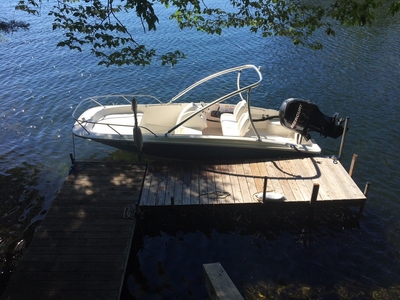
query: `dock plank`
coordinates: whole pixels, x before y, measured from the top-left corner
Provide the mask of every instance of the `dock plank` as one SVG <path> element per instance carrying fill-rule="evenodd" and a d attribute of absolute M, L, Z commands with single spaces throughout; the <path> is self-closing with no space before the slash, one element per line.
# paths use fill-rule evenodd
<path fill-rule="evenodd" d="M 280 167 L 283 171 L 283 175 L 286 179 L 291 190 L 293 195 L 293 201 L 303 201 L 308 200 L 301 190 L 301 185 L 299 186 L 298 182 L 301 180 L 297 180 L 295 179 L 299 179 L 297 171 L 291 163 L 287 160 L 282 160 L 278 162 Z"/>
<path fill-rule="evenodd" d="M 199 203 L 199 197 L 201 188 L 200 185 L 200 177 L 201 179 L 200 171 L 201 173 L 200 167 L 198 163 L 194 163 L 192 164 L 191 165 L 192 175 L 192 179 L 190 189 L 190 205 L 194 205 Z"/>
<path fill-rule="evenodd" d="M 251 203 L 257 201 L 254 199 L 254 195 L 259 192 L 257 189 L 252 170 L 249 163 L 243 163 L 243 170 L 245 175 L 245 179 L 247 182 L 249 190 L 250 197 L 248 198 L 246 202 Z"/>
<path fill-rule="evenodd" d="M 224 194 L 225 192 L 227 196 L 222 199 L 222 202 L 226 203 L 230 203 L 233 204 L 234 202 L 234 195 L 232 187 L 231 177 L 233 177 L 234 176 L 229 176 L 229 170 L 225 164 L 220 164 L 222 165 L 218 165 L 218 171 L 222 173 L 221 174 L 223 184 L 223 188 Z"/>
<path fill-rule="evenodd" d="M 175 179 L 174 181 L 176 169 L 176 164 L 174 163 L 170 163 L 166 165 L 168 165 L 168 169 L 167 182 L 166 188 L 167 194 L 166 192 L 166 197 L 164 200 L 164 205 L 171 205 L 171 200 L 172 196 L 175 200 Z"/>
<path fill-rule="evenodd" d="M 185 205 L 190 205 L 191 200 L 192 182 L 194 180 L 192 172 L 191 164 L 182 164 L 182 175 L 183 175 L 181 179 L 182 185 L 182 204 Z"/>
<path fill-rule="evenodd" d="M 246 175 L 243 166 L 243 164 L 237 164 L 236 167 L 237 173 L 239 177 L 239 184 L 242 197 L 242 199 L 240 203 L 247 203 L 251 201 L 252 196 L 249 189 L 248 183 L 246 179 Z"/>
<path fill-rule="evenodd" d="M 173 177 L 174 187 L 174 195 L 175 203 L 176 205 L 180 205 L 183 204 L 183 199 L 184 195 L 183 190 L 183 169 L 182 164 L 178 163 L 175 164 L 175 169 L 176 171 Z"/>
<path fill-rule="evenodd" d="M 243 198 L 241 194 L 242 194 L 240 189 L 239 176 L 237 176 L 236 166 L 232 164 L 226 164 L 225 166 L 226 170 L 230 175 L 230 179 L 231 183 L 233 203 L 241 203 L 243 202 Z"/>

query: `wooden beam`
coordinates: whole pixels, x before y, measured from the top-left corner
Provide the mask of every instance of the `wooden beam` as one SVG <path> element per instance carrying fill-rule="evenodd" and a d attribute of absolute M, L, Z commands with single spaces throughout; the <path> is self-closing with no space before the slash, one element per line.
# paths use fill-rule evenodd
<path fill-rule="evenodd" d="M 217 263 L 203 264 L 204 271 L 206 282 L 206 286 L 210 300 L 214 300 L 244 300 L 244 299 L 235 286 L 232 281 L 227 274 L 221 264 L 218 261 Z"/>

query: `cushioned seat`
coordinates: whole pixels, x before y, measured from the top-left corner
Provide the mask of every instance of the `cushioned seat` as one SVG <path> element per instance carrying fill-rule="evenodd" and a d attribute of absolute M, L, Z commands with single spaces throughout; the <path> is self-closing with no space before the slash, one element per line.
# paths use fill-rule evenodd
<path fill-rule="evenodd" d="M 250 127 L 250 122 L 249 113 L 245 112 L 240 118 L 238 122 L 236 122 L 232 120 L 225 120 L 221 123 L 222 131 L 224 136 L 245 136 L 248 131 L 249 131 Z"/>
<path fill-rule="evenodd" d="M 183 124 L 174 130 L 176 134 L 201 135 L 202 135 L 202 130 L 206 128 L 207 126 L 207 121 L 205 117 L 201 113 L 195 116 L 194 116 Z M 178 124 L 183 121 L 188 117 L 192 115 L 195 111 L 199 109 L 199 107 L 195 104 L 194 103 L 190 103 L 183 109 L 178 117 L 176 124 Z"/>
<path fill-rule="evenodd" d="M 248 108 L 247 107 L 247 102 L 244 100 L 242 100 L 236 105 L 234 110 L 233 113 L 234 114 L 228 113 L 223 113 L 220 117 L 220 119 L 221 123 L 225 121 L 231 121 L 238 122 L 239 118 L 243 115 L 243 113 L 247 112 Z"/>
<path fill-rule="evenodd" d="M 220 118 L 221 125 L 222 131 L 224 136 L 244 136 L 249 130 L 250 126 L 250 122 L 247 103 L 245 100 L 241 100 L 235 107 L 233 114 L 227 113 L 223 113 Z"/>

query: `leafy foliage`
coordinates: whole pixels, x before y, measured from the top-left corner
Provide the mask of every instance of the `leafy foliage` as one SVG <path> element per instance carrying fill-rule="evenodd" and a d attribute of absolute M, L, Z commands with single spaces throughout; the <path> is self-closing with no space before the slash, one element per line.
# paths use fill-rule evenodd
<path fill-rule="evenodd" d="M 26 30 L 28 30 L 30 25 L 31 24 L 29 24 L 25 22 L 13 20 L 9 21 L 1 21 L 0 19 L 0 32 L 5 32 L 3 33 L 9 34 L 15 32 L 16 32 L 21 29 Z"/>
<path fill-rule="evenodd" d="M 225 10 L 216 6 L 211 0 L 209 4 L 204 0 L 58 0 L 50 13 L 54 18 L 53 29 L 62 29 L 65 39 L 57 45 L 63 46 L 82 51 L 84 46 L 89 46 L 93 54 L 99 58 L 100 63 L 107 66 L 129 64 L 140 65 L 144 66 L 150 64 L 154 58 L 160 58 L 162 65 L 170 64 L 174 65 L 181 59 L 185 58 L 185 54 L 178 50 L 158 56 L 155 49 L 149 49 L 144 45 L 137 42 L 128 29 L 127 24 L 120 21 L 119 16 L 124 13 L 134 13 L 139 20 L 143 31 L 156 31 L 159 20 L 154 9 L 154 4 L 159 3 L 168 8 L 174 8 L 170 18 L 176 21 L 180 29 L 193 29 L 210 34 L 220 35 L 224 29 L 232 27 L 237 28 L 247 27 L 251 33 L 260 33 L 263 37 L 276 36 L 283 36 L 291 39 L 295 45 L 302 45 L 321 50 L 322 44 L 313 38 L 313 34 L 318 30 L 322 31 L 329 35 L 335 36 L 334 25 L 338 23 L 350 26 L 364 26 L 372 24 L 376 13 L 376 9 L 382 5 L 381 0 L 333 0 L 327 4 L 316 1 L 286 0 L 230 0 Z M 40 5 L 43 0 L 20 0 L 17 8 L 32 14 L 40 14 Z M 394 14 L 400 11 L 400 1 L 396 0 L 390 5 L 389 13 Z"/>

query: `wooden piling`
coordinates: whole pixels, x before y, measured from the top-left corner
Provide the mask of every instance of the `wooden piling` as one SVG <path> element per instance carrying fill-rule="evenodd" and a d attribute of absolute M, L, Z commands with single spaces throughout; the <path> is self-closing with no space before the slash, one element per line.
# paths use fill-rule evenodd
<path fill-rule="evenodd" d="M 353 156 L 350 167 L 349 172 L 348 172 L 350 177 L 353 177 L 354 170 L 356 162 L 358 158 L 358 155 L 357 154 L 353 154 Z"/>
<path fill-rule="evenodd" d="M 364 190 L 364 195 L 367 196 L 369 190 L 370 184 L 370 182 L 367 182 Z M 359 213 L 362 214 L 365 204 L 366 200 L 360 205 L 360 208 Z"/>

